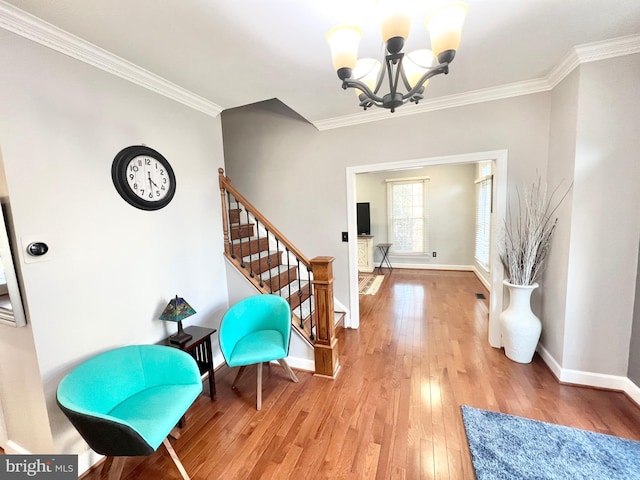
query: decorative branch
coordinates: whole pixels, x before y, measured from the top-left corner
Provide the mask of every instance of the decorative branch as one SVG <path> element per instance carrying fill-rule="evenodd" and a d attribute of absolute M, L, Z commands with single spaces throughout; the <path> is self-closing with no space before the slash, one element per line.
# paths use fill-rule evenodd
<path fill-rule="evenodd" d="M 509 282 L 516 285 L 532 285 L 539 279 L 545 268 L 558 218 L 554 216 L 557 210 L 572 188 L 572 184 L 557 202 L 558 186 L 547 200 L 547 189 L 542 185 L 540 177 L 522 195 L 517 188 L 518 208 L 517 217 L 513 217 L 509 207 L 505 221 L 505 235 L 500 258 L 509 278 Z"/>

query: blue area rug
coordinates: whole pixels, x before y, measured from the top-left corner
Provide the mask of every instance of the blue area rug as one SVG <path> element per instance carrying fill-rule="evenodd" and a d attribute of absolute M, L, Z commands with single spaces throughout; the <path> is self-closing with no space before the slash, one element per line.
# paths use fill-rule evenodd
<path fill-rule="evenodd" d="M 503 414 L 462 406 L 462 415 L 477 480 L 563 479 L 570 480 L 586 479 L 593 480 L 640 480 L 640 442 Z"/>

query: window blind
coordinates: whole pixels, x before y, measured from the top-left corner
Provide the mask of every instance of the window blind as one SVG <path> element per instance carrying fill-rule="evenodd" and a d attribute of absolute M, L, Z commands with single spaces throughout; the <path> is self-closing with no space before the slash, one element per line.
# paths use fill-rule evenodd
<path fill-rule="evenodd" d="M 489 163 L 488 168 L 489 174 L 482 176 L 475 181 L 476 187 L 476 214 L 475 237 L 475 258 L 479 265 L 489 272 L 490 250 L 491 219 L 492 207 L 492 185 L 493 177 L 490 173 L 491 166 Z M 481 165 L 481 174 L 487 173 L 487 169 Z"/>
<path fill-rule="evenodd" d="M 387 184 L 388 216 L 388 242 L 392 244 L 391 251 L 397 254 L 422 254 L 428 251 L 428 177 L 418 177 L 416 178 L 392 179 L 386 180 Z"/>

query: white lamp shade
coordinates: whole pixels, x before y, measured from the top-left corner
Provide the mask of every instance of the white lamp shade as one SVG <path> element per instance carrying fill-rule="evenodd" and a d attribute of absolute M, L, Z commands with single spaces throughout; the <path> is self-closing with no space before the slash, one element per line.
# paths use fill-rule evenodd
<path fill-rule="evenodd" d="M 330 46 L 334 68 L 337 72 L 341 68 L 354 68 L 356 64 L 358 48 L 362 32 L 358 27 L 352 26 L 338 26 L 330 30 L 327 35 L 327 40 Z"/>
<path fill-rule="evenodd" d="M 367 85 L 372 92 L 374 92 L 382 66 L 378 60 L 370 58 L 364 58 L 358 60 L 353 71 L 352 78 L 362 81 L 366 85 Z M 361 90 L 355 89 L 356 95 L 359 95 L 360 91 Z"/>
<path fill-rule="evenodd" d="M 380 16 L 382 40 L 386 44 L 390 38 L 400 37 L 406 40 L 409 35 L 411 21 L 410 14 L 411 10 L 409 0 L 378 0 L 378 11 Z"/>
<path fill-rule="evenodd" d="M 401 37 L 406 40 L 409 36 L 411 20 L 409 14 L 403 11 L 388 10 L 385 14 L 382 20 L 381 28 L 382 40 L 386 43 L 390 38 Z"/>
<path fill-rule="evenodd" d="M 461 2 L 456 2 L 441 8 L 433 13 L 426 22 L 426 27 L 430 34 L 432 50 L 436 56 L 444 51 L 451 50 L 457 51 L 460 43 L 461 31 L 468 8 L 466 4 Z"/>
<path fill-rule="evenodd" d="M 421 49 L 410 52 L 406 56 L 403 65 L 404 72 L 412 88 L 413 88 L 432 65 L 433 64 L 434 56 L 432 51 L 427 49 Z M 428 80 L 423 85 L 425 86 L 428 84 Z"/>

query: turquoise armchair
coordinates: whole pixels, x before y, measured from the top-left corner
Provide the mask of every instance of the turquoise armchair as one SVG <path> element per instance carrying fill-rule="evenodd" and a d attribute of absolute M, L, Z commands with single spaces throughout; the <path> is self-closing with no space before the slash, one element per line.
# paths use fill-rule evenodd
<path fill-rule="evenodd" d="M 261 410 L 262 400 L 262 367 L 264 362 L 278 361 L 288 374 L 293 382 L 299 381 L 285 360 L 288 354 L 291 334 L 291 312 L 289 304 L 281 297 L 269 294 L 263 294 L 246 298 L 232 306 L 225 314 L 222 319 L 219 331 L 219 341 L 221 350 L 228 366 L 241 367 L 232 385 L 233 389 L 248 365 L 257 364 L 257 410 Z"/>
<path fill-rule="evenodd" d="M 203 389 L 198 367 L 194 359 L 185 352 L 171 347 L 154 345 L 137 345 L 118 348 L 96 355 L 77 366 L 62 379 L 57 390 L 57 403 L 66 416 L 93 450 L 103 455 L 116 457 L 111 467 L 110 478 L 119 478 L 124 464 L 124 457 L 152 454 L 163 442 L 184 479 L 189 478 L 167 437 Z"/>

